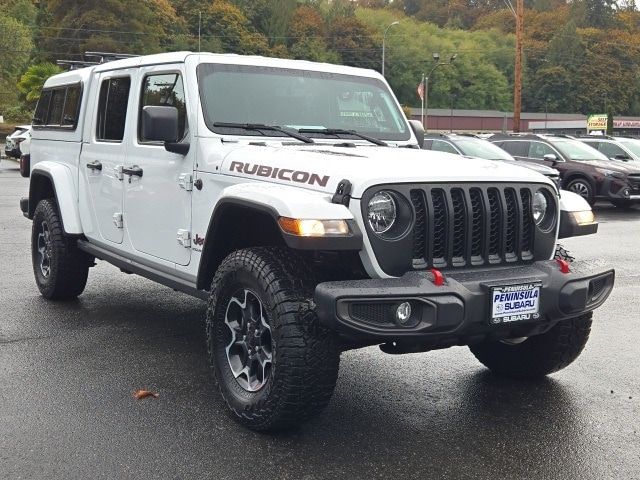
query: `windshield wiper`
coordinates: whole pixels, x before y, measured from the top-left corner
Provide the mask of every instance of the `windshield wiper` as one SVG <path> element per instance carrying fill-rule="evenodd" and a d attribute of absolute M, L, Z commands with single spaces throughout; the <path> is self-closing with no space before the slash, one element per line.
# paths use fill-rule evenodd
<path fill-rule="evenodd" d="M 234 128 L 252 131 L 276 131 L 284 134 L 308 144 L 315 143 L 314 140 L 296 131 L 273 125 L 245 123 L 214 122 L 212 127 L 229 128 Z"/>
<path fill-rule="evenodd" d="M 372 143 L 379 146 L 389 146 L 386 142 L 378 139 L 358 132 L 354 130 L 339 129 L 331 128 L 314 129 L 308 128 L 298 129 L 298 133 L 305 134 L 324 134 L 337 136 L 342 135 L 352 135 Z"/>

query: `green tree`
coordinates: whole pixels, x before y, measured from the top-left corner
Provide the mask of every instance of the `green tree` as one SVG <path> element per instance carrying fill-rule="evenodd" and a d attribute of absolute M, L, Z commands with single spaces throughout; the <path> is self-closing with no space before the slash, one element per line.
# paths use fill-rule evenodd
<path fill-rule="evenodd" d="M 17 85 L 18 89 L 25 95 L 26 100 L 29 105 L 34 106 L 40 97 L 41 91 L 46 80 L 52 76 L 62 72 L 62 69 L 56 65 L 51 63 L 38 63 L 40 64 L 31 65 L 21 77 Z"/>
<path fill-rule="evenodd" d="M 26 67 L 33 49 L 33 43 L 31 39 L 31 32 L 29 28 L 14 18 L 0 13 L 0 63 L 0 108 L 4 111 L 7 107 L 16 106 L 19 102 L 18 93 L 15 86 L 17 80 Z"/>

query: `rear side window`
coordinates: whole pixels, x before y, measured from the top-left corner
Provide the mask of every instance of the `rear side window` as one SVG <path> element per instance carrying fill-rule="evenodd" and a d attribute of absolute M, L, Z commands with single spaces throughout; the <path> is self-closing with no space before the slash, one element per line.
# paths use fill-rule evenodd
<path fill-rule="evenodd" d="M 509 153 L 513 156 L 526 157 L 528 156 L 529 144 L 531 142 L 523 141 L 506 141 L 500 145 L 500 149 L 501 148 Z"/>
<path fill-rule="evenodd" d="M 82 89 L 80 84 L 62 86 L 43 90 L 37 105 L 33 119 L 33 126 L 39 129 L 56 129 L 75 130 L 77 125 L 82 93 Z"/>
<path fill-rule="evenodd" d="M 178 111 L 178 139 L 184 138 L 186 127 L 186 108 L 183 84 L 180 74 L 176 73 L 168 73 L 166 74 L 150 75 L 145 78 L 142 89 L 142 95 L 138 117 L 138 123 L 139 140 L 142 142 L 149 141 L 142 137 L 142 128 L 141 123 L 143 106 L 174 106 Z"/>
<path fill-rule="evenodd" d="M 100 92 L 98 110 L 97 133 L 97 139 L 105 141 L 122 141 L 126 124 L 127 110 L 130 87 L 130 77 L 121 77 L 103 80 L 100 88 Z"/>

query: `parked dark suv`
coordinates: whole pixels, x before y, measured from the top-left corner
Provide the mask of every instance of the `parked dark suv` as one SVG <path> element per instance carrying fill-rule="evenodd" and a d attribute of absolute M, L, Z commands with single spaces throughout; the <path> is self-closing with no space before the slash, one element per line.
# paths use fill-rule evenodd
<path fill-rule="evenodd" d="M 518 134 L 508 135 L 496 134 L 489 140 L 518 159 L 559 169 L 563 188 L 581 195 L 591 204 L 598 200 L 607 200 L 619 207 L 628 207 L 640 201 L 640 169 L 630 164 L 610 159 L 597 150 L 576 139 L 561 135 L 550 135 Z"/>
<path fill-rule="evenodd" d="M 423 149 L 451 153 L 469 157 L 498 161 L 531 169 L 548 177 L 560 188 L 560 178 L 559 171 L 553 168 L 541 164 L 516 160 L 512 155 L 490 142 L 486 140 L 470 134 L 463 134 L 452 133 L 448 134 L 429 134 L 425 136 L 425 140 L 423 145 Z"/>

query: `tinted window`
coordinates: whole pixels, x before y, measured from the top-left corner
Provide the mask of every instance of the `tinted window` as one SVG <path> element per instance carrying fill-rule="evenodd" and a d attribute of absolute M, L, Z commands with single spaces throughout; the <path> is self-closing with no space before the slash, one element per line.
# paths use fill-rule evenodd
<path fill-rule="evenodd" d="M 52 94 L 51 101 L 49 107 L 49 111 L 45 123 L 47 125 L 60 126 L 62 117 L 62 112 L 64 107 L 65 95 L 66 89 L 53 89 Z"/>
<path fill-rule="evenodd" d="M 439 140 L 433 140 L 433 143 L 431 149 L 435 151 L 440 151 L 454 154 L 458 154 L 458 152 L 452 145 L 447 142 Z"/>
<path fill-rule="evenodd" d="M 528 153 L 528 157 L 538 159 L 543 159 L 545 155 L 554 155 L 557 157 L 556 153 L 551 147 L 544 143 L 538 142 L 530 142 L 529 152 Z"/>
<path fill-rule="evenodd" d="M 82 91 L 80 84 L 76 84 L 43 90 L 36 108 L 33 120 L 33 125 L 39 128 L 56 128 L 75 129 L 77 123 Z"/>
<path fill-rule="evenodd" d="M 529 143 L 531 142 L 525 141 L 505 141 L 501 146 L 501 148 L 509 153 L 514 156 L 527 157 L 529 149 Z"/>
<path fill-rule="evenodd" d="M 122 141 L 126 122 L 127 109 L 130 87 L 130 78 L 128 77 L 105 79 L 101 84 L 98 110 L 97 133 L 98 140 L 117 141 Z"/>
<path fill-rule="evenodd" d="M 81 89 L 79 85 L 67 87 L 67 90 L 63 114 L 62 121 L 62 126 L 70 126 L 75 127 L 77 124 L 81 95 Z"/>
<path fill-rule="evenodd" d="M 51 98 L 52 90 L 44 90 L 41 94 L 37 105 L 32 123 L 35 125 L 42 125 L 46 123 L 46 118 L 48 114 L 49 109 L 49 105 Z"/>
<path fill-rule="evenodd" d="M 141 117 L 142 108 L 146 106 L 173 106 L 177 108 L 178 112 L 178 123 L 179 127 L 178 138 L 183 138 L 185 133 L 186 121 L 186 107 L 182 80 L 179 74 L 171 73 L 173 74 L 152 75 L 146 77 L 143 86 L 141 103 L 139 113 L 139 123 L 138 128 L 140 141 L 148 141 L 141 134 Z"/>
<path fill-rule="evenodd" d="M 610 158 L 614 158 L 618 155 L 622 155 L 628 158 L 628 154 L 621 148 L 613 143 L 607 142 L 602 142 L 599 146 L 599 150 L 605 155 Z"/>

